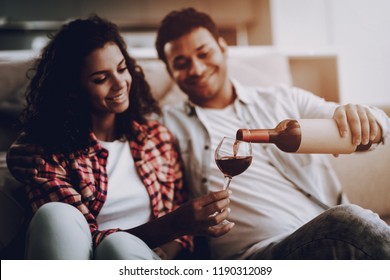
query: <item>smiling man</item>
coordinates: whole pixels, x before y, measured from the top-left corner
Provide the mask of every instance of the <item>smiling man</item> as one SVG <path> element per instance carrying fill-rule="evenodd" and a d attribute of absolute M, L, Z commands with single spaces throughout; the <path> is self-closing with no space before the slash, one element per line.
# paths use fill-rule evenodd
<path fill-rule="evenodd" d="M 222 108 L 233 102 L 233 89 L 228 79 L 226 79 L 227 73 L 226 51 L 227 47 L 225 40 L 220 38 L 210 40 L 210 32 L 204 28 L 197 28 L 197 29 L 177 39 L 165 44 L 164 51 L 170 59 L 166 61 L 170 74 L 180 87 L 191 99 L 197 105 L 207 108 L 211 108 L 216 105 Z"/>
<path fill-rule="evenodd" d="M 333 118 L 337 121 L 341 136 L 350 129 L 355 145 L 379 142 L 389 135 L 390 121 L 382 111 L 362 105 L 344 105 L 328 102 L 302 89 L 280 86 L 265 88 L 249 88 L 228 77 L 227 64 L 227 46 L 225 40 L 219 36 L 217 26 L 207 14 L 189 8 L 169 13 L 162 21 L 157 35 L 156 48 L 160 59 L 165 62 L 169 74 L 188 97 L 187 101 L 164 109 L 165 123 L 177 138 L 186 170 L 187 182 L 194 196 L 221 189 L 224 179 L 214 161 L 213 155 L 217 145 L 224 135 L 233 137 L 238 128 L 271 128 L 285 118 Z M 253 163 L 248 170 L 233 180 L 230 186 L 232 192 L 229 218 L 235 225 L 229 233 L 221 237 L 209 239 L 212 257 L 222 259 L 232 258 L 247 259 L 390 259 L 390 228 L 372 212 L 347 203 L 339 182 L 324 155 L 297 155 L 283 153 L 272 145 L 253 145 Z"/>

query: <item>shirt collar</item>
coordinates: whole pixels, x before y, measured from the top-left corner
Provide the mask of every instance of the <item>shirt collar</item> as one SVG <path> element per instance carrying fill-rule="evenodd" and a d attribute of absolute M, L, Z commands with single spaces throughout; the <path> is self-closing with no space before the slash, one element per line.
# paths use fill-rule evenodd
<path fill-rule="evenodd" d="M 234 103 L 239 102 L 244 104 L 248 104 L 253 103 L 253 100 L 248 92 L 245 88 L 240 82 L 233 78 L 230 78 L 230 80 L 237 96 L 237 98 Z M 184 105 L 185 106 L 184 108 L 187 115 L 190 116 L 196 115 L 196 107 L 200 107 L 192 102 L 187 98 Z"/>
<path fill-rule="evenodd" d="M 108 157 L 108 153 L 107 150 L 102 147 L 93 131 L 90 131 L 90 146 L 88 149 L 88 157 L 92 157 L 96 155 L 97 155 L 100 157 L 106 158 Z"/>
<path fill-rule="evenodd" d="M 237 80 L 232 78 L 230 79 L 234 88 L 235 92 L 237 96 L 237 100 L 245 104 L 248 104 L 253 103 L 253 99 L 251 98 L 249 93 L 247 89 Z"/>

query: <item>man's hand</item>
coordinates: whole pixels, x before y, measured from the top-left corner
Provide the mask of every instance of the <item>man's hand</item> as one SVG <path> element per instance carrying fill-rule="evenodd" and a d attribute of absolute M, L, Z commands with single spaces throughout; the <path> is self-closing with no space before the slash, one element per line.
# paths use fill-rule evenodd
<path fill-rule="evenodd" d="M 44 150 L 36 145 L 26 144 L 13 143 L 8 151 L 7 156 L 7 164 L 8 168 L 13 176 L 18 180 L 24 183 L 28 182 L 37 175 L 38 171 L 37 168 L 41 165 L 45 164 L 43 157 Z"/>
<path fill-rule="evenodd" d="M 360 105 L 347 104 L 342 106 L 337 107 L 332 118 L 336 120 L 339 130 L 342 137 L 346 136 L 349 130 L 351 131 L 352 139 L 354 145 L 358 145 L 362 144 L 365 145 L 370 142 L 376 143 L 380 141 L 381 135 L 380 127 L 379 126 L 374 115 L 370 111 L 367 107 Z"/>

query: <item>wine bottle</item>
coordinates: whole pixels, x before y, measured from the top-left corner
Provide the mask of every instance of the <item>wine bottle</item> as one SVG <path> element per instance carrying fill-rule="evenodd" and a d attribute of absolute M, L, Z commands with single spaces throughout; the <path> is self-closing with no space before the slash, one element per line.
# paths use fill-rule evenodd
<path fill-rule="evenodd" d="M 367 145 L 354 145 L 352 142 L 352 136 L 350 132 L 344 137 L 341 136 L 336 121 L 332 119 L 302 119 L 296 120 L 288 119 L 282 121 L 273 129 L 239 129 L 236 135 L 236 139 L 254 143 L 273 143 L 281 150 L 285 152 L 296 153 L 309 153 L 332 154 L 348 154 L 357 151 L 363 151 L 369 149 L 372 144 L 370 141 Z"/>

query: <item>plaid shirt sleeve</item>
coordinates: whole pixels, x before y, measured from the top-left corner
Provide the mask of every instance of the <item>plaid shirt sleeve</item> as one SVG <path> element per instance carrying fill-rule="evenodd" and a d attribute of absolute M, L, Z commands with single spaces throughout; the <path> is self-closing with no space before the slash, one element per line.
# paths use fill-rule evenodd
<path fill-rule="evenodd" d="M 139 134 L 135 142 L 131 142 L 131 148 L 133 155 L 139 174 L 145 185 L 151 198 L 152 212 L 154 218 L 159 218 L 176 209 L 182 204 L 187 201 L 188 196 L 188 192 L 183 183 L 183 165 L 180 157 L 175 145 L 174 137 L 166 127 L 155 121 L 150 121 L 142 128 L 138 128 L 145 133 Z M 184 248 L 190 251 L 193 251 L 193 242 L 191 236 L 183 236 L 175 240 Z"/>
<path fill-rule="evenodd" d="M 44 166 L 39 167 L 38 175 L 26 186 L 27 194 L 29 198 L 32 209 L 34 213 L 39 209 L 39 207 L 49 202 L 61 202 L 66 203 L 75 207 L 84 215 L 89 225 L 94 246 L 97 246 L 104 237 L 114 232 L 120 231 L 118 229 L 112 229 L 101 231 L 98 230 L 96 216 L 93 212 L 93 209 L 100 208 L 102 207 L 103 203 L 95 198 L 96 194 L 96 190 L 91 181 L 83 180 L 78 184 L 73 180 L 71 179 L 72 175 L 69 159 L 65 159 L 64 157 L 57 155 L 53 155 L 49 158 L 47 158 Z M 75 160 L 72 164 L 77 164 Z M 85 185 L 81 182 L 86 182 Z"/>
<path fill-rule="evenodd" d="M 188 200 L 188 191 L 184 188 L 183 181 L 183 171 L 184 173 L 183 163 L 181 162 L 181 158 L 178 153 L 177 148 L 174 144 L 174 137 L 170 134 L 171 141 L 169 141 L 170 149 L 170 154 L 171 152 L 170 158 L 172 162 L 172 169 L 174 180 L 175 187 L 174 188 L 174 197 L 172 206 L 172 210 L 179 208 L 181 204 L 182 204 Z M 193 252 L 193 238 L 190 236 L 183 236 L 175 241 L 178 242 L 185 248 Z"/>

